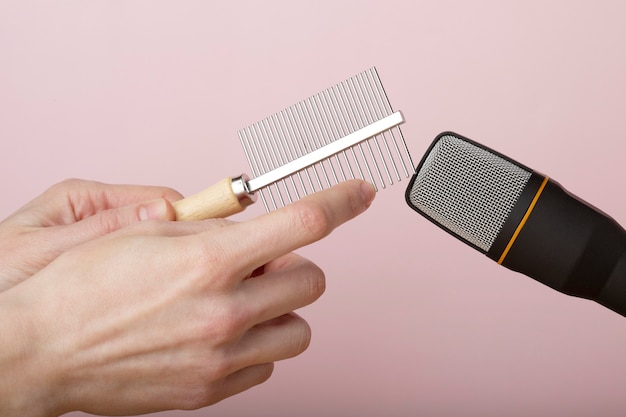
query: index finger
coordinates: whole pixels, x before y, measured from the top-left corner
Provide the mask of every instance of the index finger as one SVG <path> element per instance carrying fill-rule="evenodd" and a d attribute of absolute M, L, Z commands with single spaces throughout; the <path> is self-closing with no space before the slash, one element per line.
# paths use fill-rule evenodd
<path fill-rule="evenodd" d="M 229 254 L 243 260 L 240 266 L 248 272 L 278 257 L 319 240 L 331 233 L 334 229 L 365 211 L 374 199 L 375 191 L 373 185 L 361 180 L 350 180 L 338 184 L 328 189 L 313 194 L 282 208 L 246 222 L 235 224 L 218 232 L 223 234 L 219 237 L 223 250 L 227 251 L 231 248 L 238 252 Z"/>

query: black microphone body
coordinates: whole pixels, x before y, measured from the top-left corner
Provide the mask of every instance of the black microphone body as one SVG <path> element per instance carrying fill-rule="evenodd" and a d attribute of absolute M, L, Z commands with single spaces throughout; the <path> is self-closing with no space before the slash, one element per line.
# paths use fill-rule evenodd
<path fill-rule="evenodd" d="M 626 232 L 616 221 L 565 190 L 556 182 L 548 180 L 537 201 L 505 257 L 501 260 L 503 250 L 511 239 L 506 232 L 519 227 L 515 211 L 510 215 L 487 255 L 509 269 L 525 274 L 557 290 L 569 295 L 592 299 L 626 316 Z M 534 194 L 535 190 L 529 184 L 523 193 Z M 520 211 L 525 207 L 519 203 L 514 207 Z M 534 176 L 541 177 L 534 172 Z"/>
<path fill-rule="evenodd" d="M 454 133 L 446 132 L 439 135 L 418 167 L 407 189 L 406 196 L 408 205 L 445 230 L 469 244 L 503 266 L 526 275 L 556 290 L 569 295 L 593 300 L 626 317 L 626 231 L 614 219 L 565 190 L 560 184 L 486 147 Z M 496 213 L 503 219 L 494 226 L 490 218 Z M 509 178 L 521 174 L 517 184 L 509 185 Z M 481 227 L 486 229 L 493 237 L 483 239 Z M 510 200 L 500 207 L 500 200 Z M 469 179 L 472 174 L 477 180 Z M 458 169 L 463 172 L 449 172 Z M 442 139 L 449 142 L 443 145 Z"/>

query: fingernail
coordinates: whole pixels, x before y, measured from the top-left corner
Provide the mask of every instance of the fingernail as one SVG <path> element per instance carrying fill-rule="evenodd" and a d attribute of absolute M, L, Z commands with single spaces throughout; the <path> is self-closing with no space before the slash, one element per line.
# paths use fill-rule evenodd
<path fill-rule="evenodd" d="M 158 219 L 165 219 L 168 212 L 168 208 L 166 203 L 164 199 L 156 199 L 147 202 L 141 205 L 138 212 L 139 220 Z"/>
<path fill-rule="evenodd" d="M 369 183 L 364 181 L 361 185 L 361 191 L 363 199 L 367 207 L 371 204 L 374 199 L 376 192 L 376 191 L 373 185 Z"/>

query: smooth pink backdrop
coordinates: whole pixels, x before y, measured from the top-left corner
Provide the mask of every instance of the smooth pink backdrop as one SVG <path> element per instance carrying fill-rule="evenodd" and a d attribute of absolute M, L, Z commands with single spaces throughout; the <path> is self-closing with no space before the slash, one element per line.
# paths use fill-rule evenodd
<path fill-rule="evenodd" d="M 235 131 L 375 64 L 394 108 L 402 110 L 408 122 L 402 129 L 416 164 L 434 137 L 443 130 L 456 130 L 549 175 L 626 225 L 626 199 L 624 193 L 626 146 L 626 3 L 619 1 L 343 1 L 339 0 L 291 1 L 25 1 L 0 0 L 0 214 L 3 218 L 54 183 L 72 176 L 109 182 L 167 185 L 189 195 L 224 177 L 249 171 Z M 405 181 L 380 193 L 370 211 L 321 242 L 300 251 L 326 269 L 328 289 L 321 301 L 301 311 L 313 327 L 313 344 L 301 357 L 278 364 L 270 382 L 196 413 L 175 411 L 162 416 L 301 416 L 509 416 L 623 416 L 626 412 L 626 319 L 591 302 L 562 295 L 525 277 L 502 268 L 419 217 L 404 204 Z M 261 204 L 234 218 L 243 220 L 263 213 Z"/>

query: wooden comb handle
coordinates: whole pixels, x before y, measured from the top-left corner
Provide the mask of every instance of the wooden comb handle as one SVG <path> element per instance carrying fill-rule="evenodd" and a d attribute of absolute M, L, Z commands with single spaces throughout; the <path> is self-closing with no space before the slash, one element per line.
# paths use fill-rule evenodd
<path fill-rule="evenodd" d="M 242 211 L 248 206 L 256 201 L 256 196 L 246 191 L 246 182 L 249 180 L 245 174 L 240 177 L 234 178 L 226 178 L 218 182 L 198 193 L 173 203 L 173 205 L 176 215 L 176 220 L 185 221 L 202 220 L 212 218 L 224 218 Z"/>

